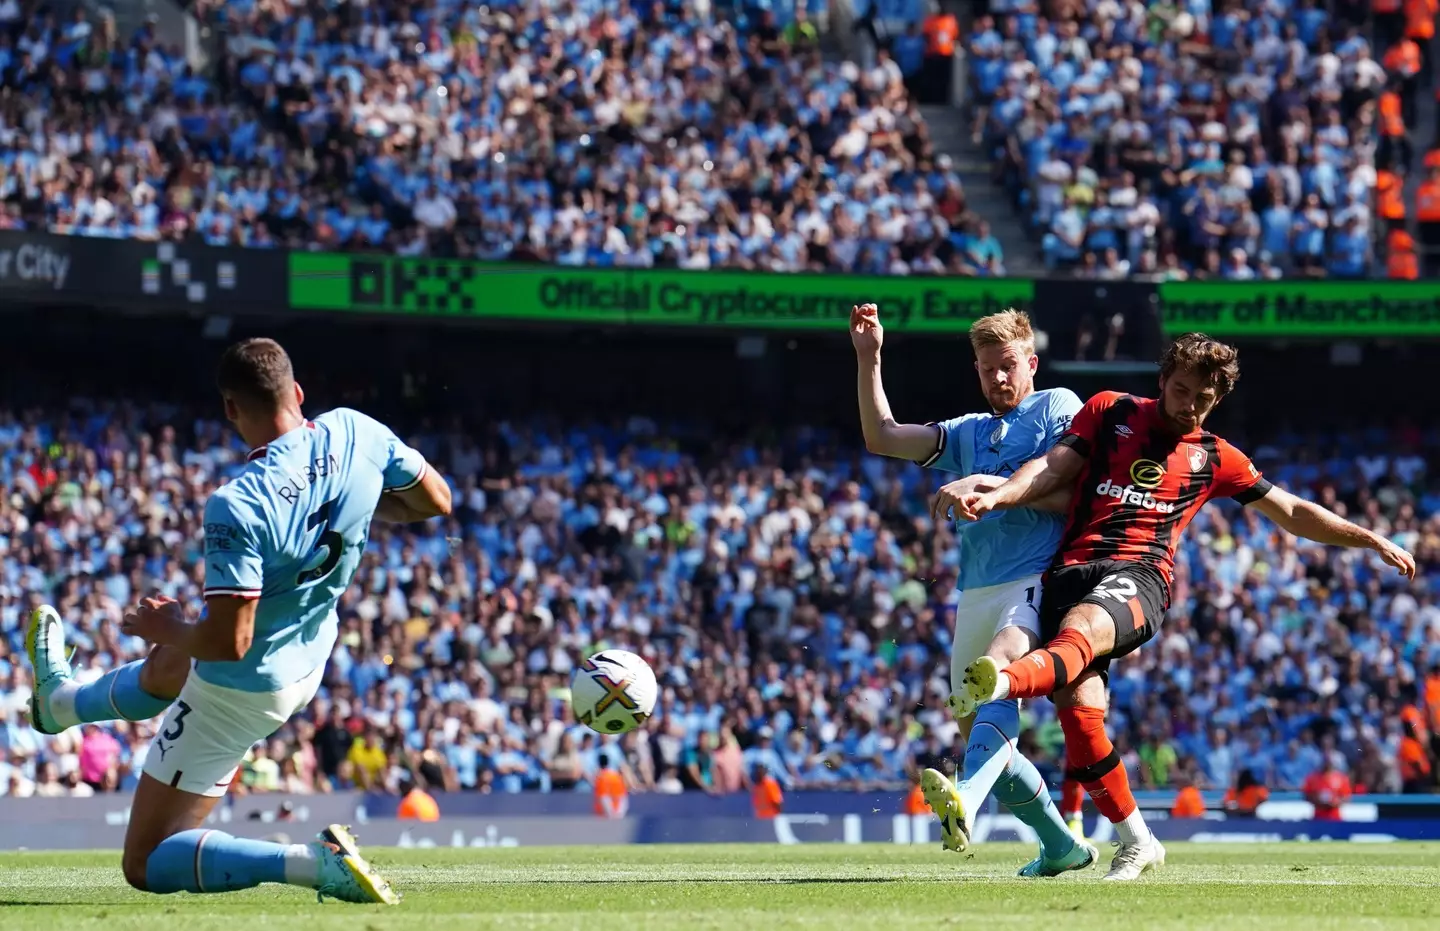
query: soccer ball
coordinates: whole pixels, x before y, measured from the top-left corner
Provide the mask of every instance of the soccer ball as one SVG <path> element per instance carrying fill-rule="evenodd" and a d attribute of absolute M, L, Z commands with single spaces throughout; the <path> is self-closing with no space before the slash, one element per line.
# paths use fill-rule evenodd
<path fill-rule="evenodd" d="M 658 687 L 654 672 L 645 660 L 632 652 L 613 649 L 593 654 L 574 670 L 571 682 L 571 703 L 576 717 L 582 724 L 603 735 L 619 735 L 637 728 L 649 718 L 657 701 Z"/>

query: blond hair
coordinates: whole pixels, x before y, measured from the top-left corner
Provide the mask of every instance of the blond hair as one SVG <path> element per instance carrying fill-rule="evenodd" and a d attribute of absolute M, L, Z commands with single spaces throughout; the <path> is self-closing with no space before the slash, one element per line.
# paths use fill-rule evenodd
<path fill-rule="evenodd" d="M 1014 342 L 1020 342 L 1027 354 L 1033 354 L 1035 350 L 1035 339 L 1031 321 L 1027 313 L 1012 308 L 980 318 L 970 327 L 969 334 L 973 349 L 977 352 L 988 347 L 1001 346 Z"/>

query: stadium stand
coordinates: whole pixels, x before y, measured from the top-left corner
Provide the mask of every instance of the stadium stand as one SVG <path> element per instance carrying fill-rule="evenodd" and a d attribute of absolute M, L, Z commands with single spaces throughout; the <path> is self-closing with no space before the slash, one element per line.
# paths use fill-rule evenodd
<path fill-rule="evenodd" d="M 284 729 L 241 770 L 242 790 L 306 792 L 352 786 L 397 791 L 409 776 L 423 787 L 498 792 L 586 789 L 600 762 L 596 738 L 568 718 L 562 687 L 576 658 L 600 643 L 637 649 L 654 664 L 665 689 L 651 733 L 627 735 L 622 746 L 640 788 L 735 790 L 756 762 L 766 765 L 785 787 L 902 786 L 909 768 L 955 754 L 954 727 L 943 708 L 955 553 L 924 515 L 935 475 L 861 454 L 852 435 L 814 427 L 749 432 L 706 421 L 553 419 L 539 415 L 451 422 L 456 408 L 410 403 L 414 442 L 456 481 L 458 513 L 448 525 L 376 529 L 356 584 L 342 603 L 344 638 L 310 716 Z M 1426 581 L 1401 590 L 1370 559 L 1285 540 L 1256 516 L 1227 507 L 1205 511 L 1183 550 L 1171 616 L 1162 639 L 1120 666 L 1112 683 L 1117 744 L 1138 785 L 1230 788 L 1244 768 L 1270 790 L 1297 789 L 1329 757 L 1366 792 L 1433 790 L 1436 755 L 1429 734 L 1440 733 L 1440 611 L 1432 580 L 1440 562 L 1440 486 L 1431 467 L 1440 432 L 1400 424 L 1314 433 L 1275 429 L 1249 447 L 1270 476 L 1342 504 L 1349 515 L 1392 534 L 1418 554 Z M 54 598 L 69 619 L 86 677 L 144 648 L 117 631 L 121 606 L 154 588 L 196 605 L 199 503 L 245 456 L 209 407 L 77 398 L 0 411 L 0 476 L 9 492 L 0 506 L 0 706 L 4 715 L 0 793 L 60 795 L 123 790 L 134 784 L 153 725 L 90 727 L 48 739 L 27 727 L 22 618 L 33 603 Z M 1049 704 L 1036 702 L 1026 744 L 1053 776 L 1059 733 Z"/>
<path fill-rule="evenodd" d="M 225 40 L 213 74 L 195 72 L 145 26 L 126 41 L 109 18 L 92 24 L 82 10 L 65 26 L 38 16 L 0 56 L 9 97 L 3 190 L 9 225 L 87 236 L 200 239 L 207 243 L 547 261 L 563 264 L 864 271 L 898 274 L 1002 270 L 991 244 L 968 250 L 974 220 L 948 158 L 936 154 L 906 83 L 925 67 L 924 50 L 901 38 L 896 61 L 886 46 L 869 67 L 822 57 L 814 18 L 824 20 L 824 3 L 774 8 L 613 3 L 374 5 L 339 8 L 258 2 L 198 3 L 192 9 Z M 884 4 L 879 22 L 891 29 L 920 13 L 914 4 Z"/>
<path fill-rule="evenodd" d="M 1354 278 L 1372 276 L 1408 277 L 1415 243 L 1406 228 L 1406 179 L 1418 175 L 1411 135 L 1435 101 L 1425 100 L 1435 8 L 1426 0 L 1383 1 L 1396 9 L 1373 19 L 1364 5 L 1306 0 L 1227 0 L 1223 3 L 1137 3 L 1053 4 L 1040 16 L 1033 5 L 1003 4 L 994 16 L 979 17 L 967 42 L 976 136 L 995 163 L 995 175 L 1036 235 L 1048 270 L 1092 276 L 1249 280 L 1294 275 Z"/>

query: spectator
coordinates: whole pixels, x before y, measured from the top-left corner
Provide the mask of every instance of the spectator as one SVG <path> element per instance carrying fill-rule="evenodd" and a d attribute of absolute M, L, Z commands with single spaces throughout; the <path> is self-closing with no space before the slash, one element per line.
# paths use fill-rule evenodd
<path fill-rule="evenodd" d="M 1181 777 L 1178 793 L 1171 809 L 1171 816 L 1176 819 L 1194 819 L 1203 818 L 1206 812 L 1206 807 L 1202 794 L 1194 782 L 1192 774 L 1188 772 Z"/>
<path fill-rule="evenodd" d="M 1227 792 L 1222 802 L 1226 811 L 1244 817 L 1255 817 L 1259 807 L 1270 797 L 1267 789 L 1250 768 L 1242 768 L 1235 783 Z"/>
<path fill-rule="evenodd" d="M 281 772 L 279 763 L 270 756 L 268 747 L 263 742 L 255 745 L 241 768 L 244 785 L 251 792 L 275 792 L 281 790 Z"/>
<path fill-rule="evenodd" d="M 1405 721 L 1397 755 L 1399 774 L 1402 784 L 1402 791 L 1409 793 L 1423 793 L 1432 791 L 1434 787 L 1433 769 L 1429 748 L 1422 742 L 1415 726 L 1411 721 Z"/>
<path fill-rule="evenodd" d="M 1328 821 L 1341 821 L 1341 810 L 1343 805 L 1348 802 L 1352 794 L 1352 788 L 1348 775 L 1336 768 L 1334 760 L 1326 757 L 1319 770 L 1306 778 L 1303 790 L 1305 797 L 1314 807 L 1314 816 L 1317 820 Z"/>
<path fill-rule="evenodd" d="M 1178 756 L 1173 745 L 1157 733 L 1150 733 L 1144 740 L 1139 752 L 1141 760 L 1142 784 L 1148 788 L 1175 784 L 1178 773 Z"/>
<path fill-rule="evenodd" d="M 120 748 L 118 740 L 106 729 L 93 725 L 85 725 L 82 730 L 83 736 L 80 749 L 79 770 L 81 780 L 96 793 L 115 791 L 118 785 L 118 767 Z"/>
<path fill-rule="evenodd" d="M 401 782 L 399 788 L 401 797 L 397 810 L 396 817 L 401 820 L 411 820 L 423 822 L 435 822 L 439 820 L 440 814 L 438 803 L 413 780 L 407 778 Z"/>
<path fill-rule="evenodd" d="M 549 763 L 550 782 L 553 791 L 561 791 L 573 789 L 583 781 L 584 775 L 580 757 L 575 745 L 573 733 L 564 733 L 560 739 L 559 748 Z"/>
<path fill-rule="evenodd" d="M 612 763 L 608 754 L 602 754 L 599 770 L 596 774 L 594 784 L 595 801 L 594 808 L 596 814 L 604 818 L 614 819 L 623 818 L 628 812 L 628 787 L 626 778 Z"/>
<path fill-rule="evenodd" d="M 911 786 L 902 804 L 902 813 L 911 817 L 923 817 L 931 813 L 927 803 L 924 797 L 924 793 L 920 783 L 921 770 L 917 768 L 911 772 Z"/>
<path fill-rule="evenodd" d="M 356 740 L 350 745 L 346 758 L 353 779 L 357 788 L 367 790 L 383 788 L 384 775 L 389 765 L 389 758 L 386 752 L 379 727 L 372 723 L 366 726 L 362 737 Z"/>
<path fill-rule="evenodd" d="M 751 770 L 752 801 L 755 817 L 760 820 L 774 820 L 783 810 L 784 796 L 779 782 L 763 763 L 755 763 Z"/>

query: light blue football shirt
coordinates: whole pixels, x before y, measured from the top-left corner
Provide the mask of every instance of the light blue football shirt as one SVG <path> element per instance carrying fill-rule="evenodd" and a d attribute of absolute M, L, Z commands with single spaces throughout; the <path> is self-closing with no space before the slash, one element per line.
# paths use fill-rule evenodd
<path fill-rule="evenodd" d="M 207 683 L 249 692 L 276 691 L 304 679 L 328 661 L 339 632 L 335 605 L 351 580 L 367 543 L 370 523 L 382 492 L 412 488 L 422 480 L 426 461 L 380 422 L 353 410 L 337 408 L 251 452 L 243 472 L 211 495 L 205 507 L 205 596 L 259 598 L 253 643 L 245 658 L 235 662 L 196 662 L 195 671 Z"/>
<path fill-rule="evenodd" d="M 1066 431 L 1082 405 L 1078 396 L 1066 388 L 1035 391 L 1005 415 L 971 414 L 936 424 L 940 431 L 936 452 L 921 465 L 961 475 L 984 474 L 1008 478 L 1027 461 L 1045 455 Z M 1006 583 L 1047 571 L 1064 532 L 1064 516 L 1025 508 L 994 512 L 975 522 L 959 521 L 956 525 L 960 550 L 960 590 L 968 590 Z"/>

